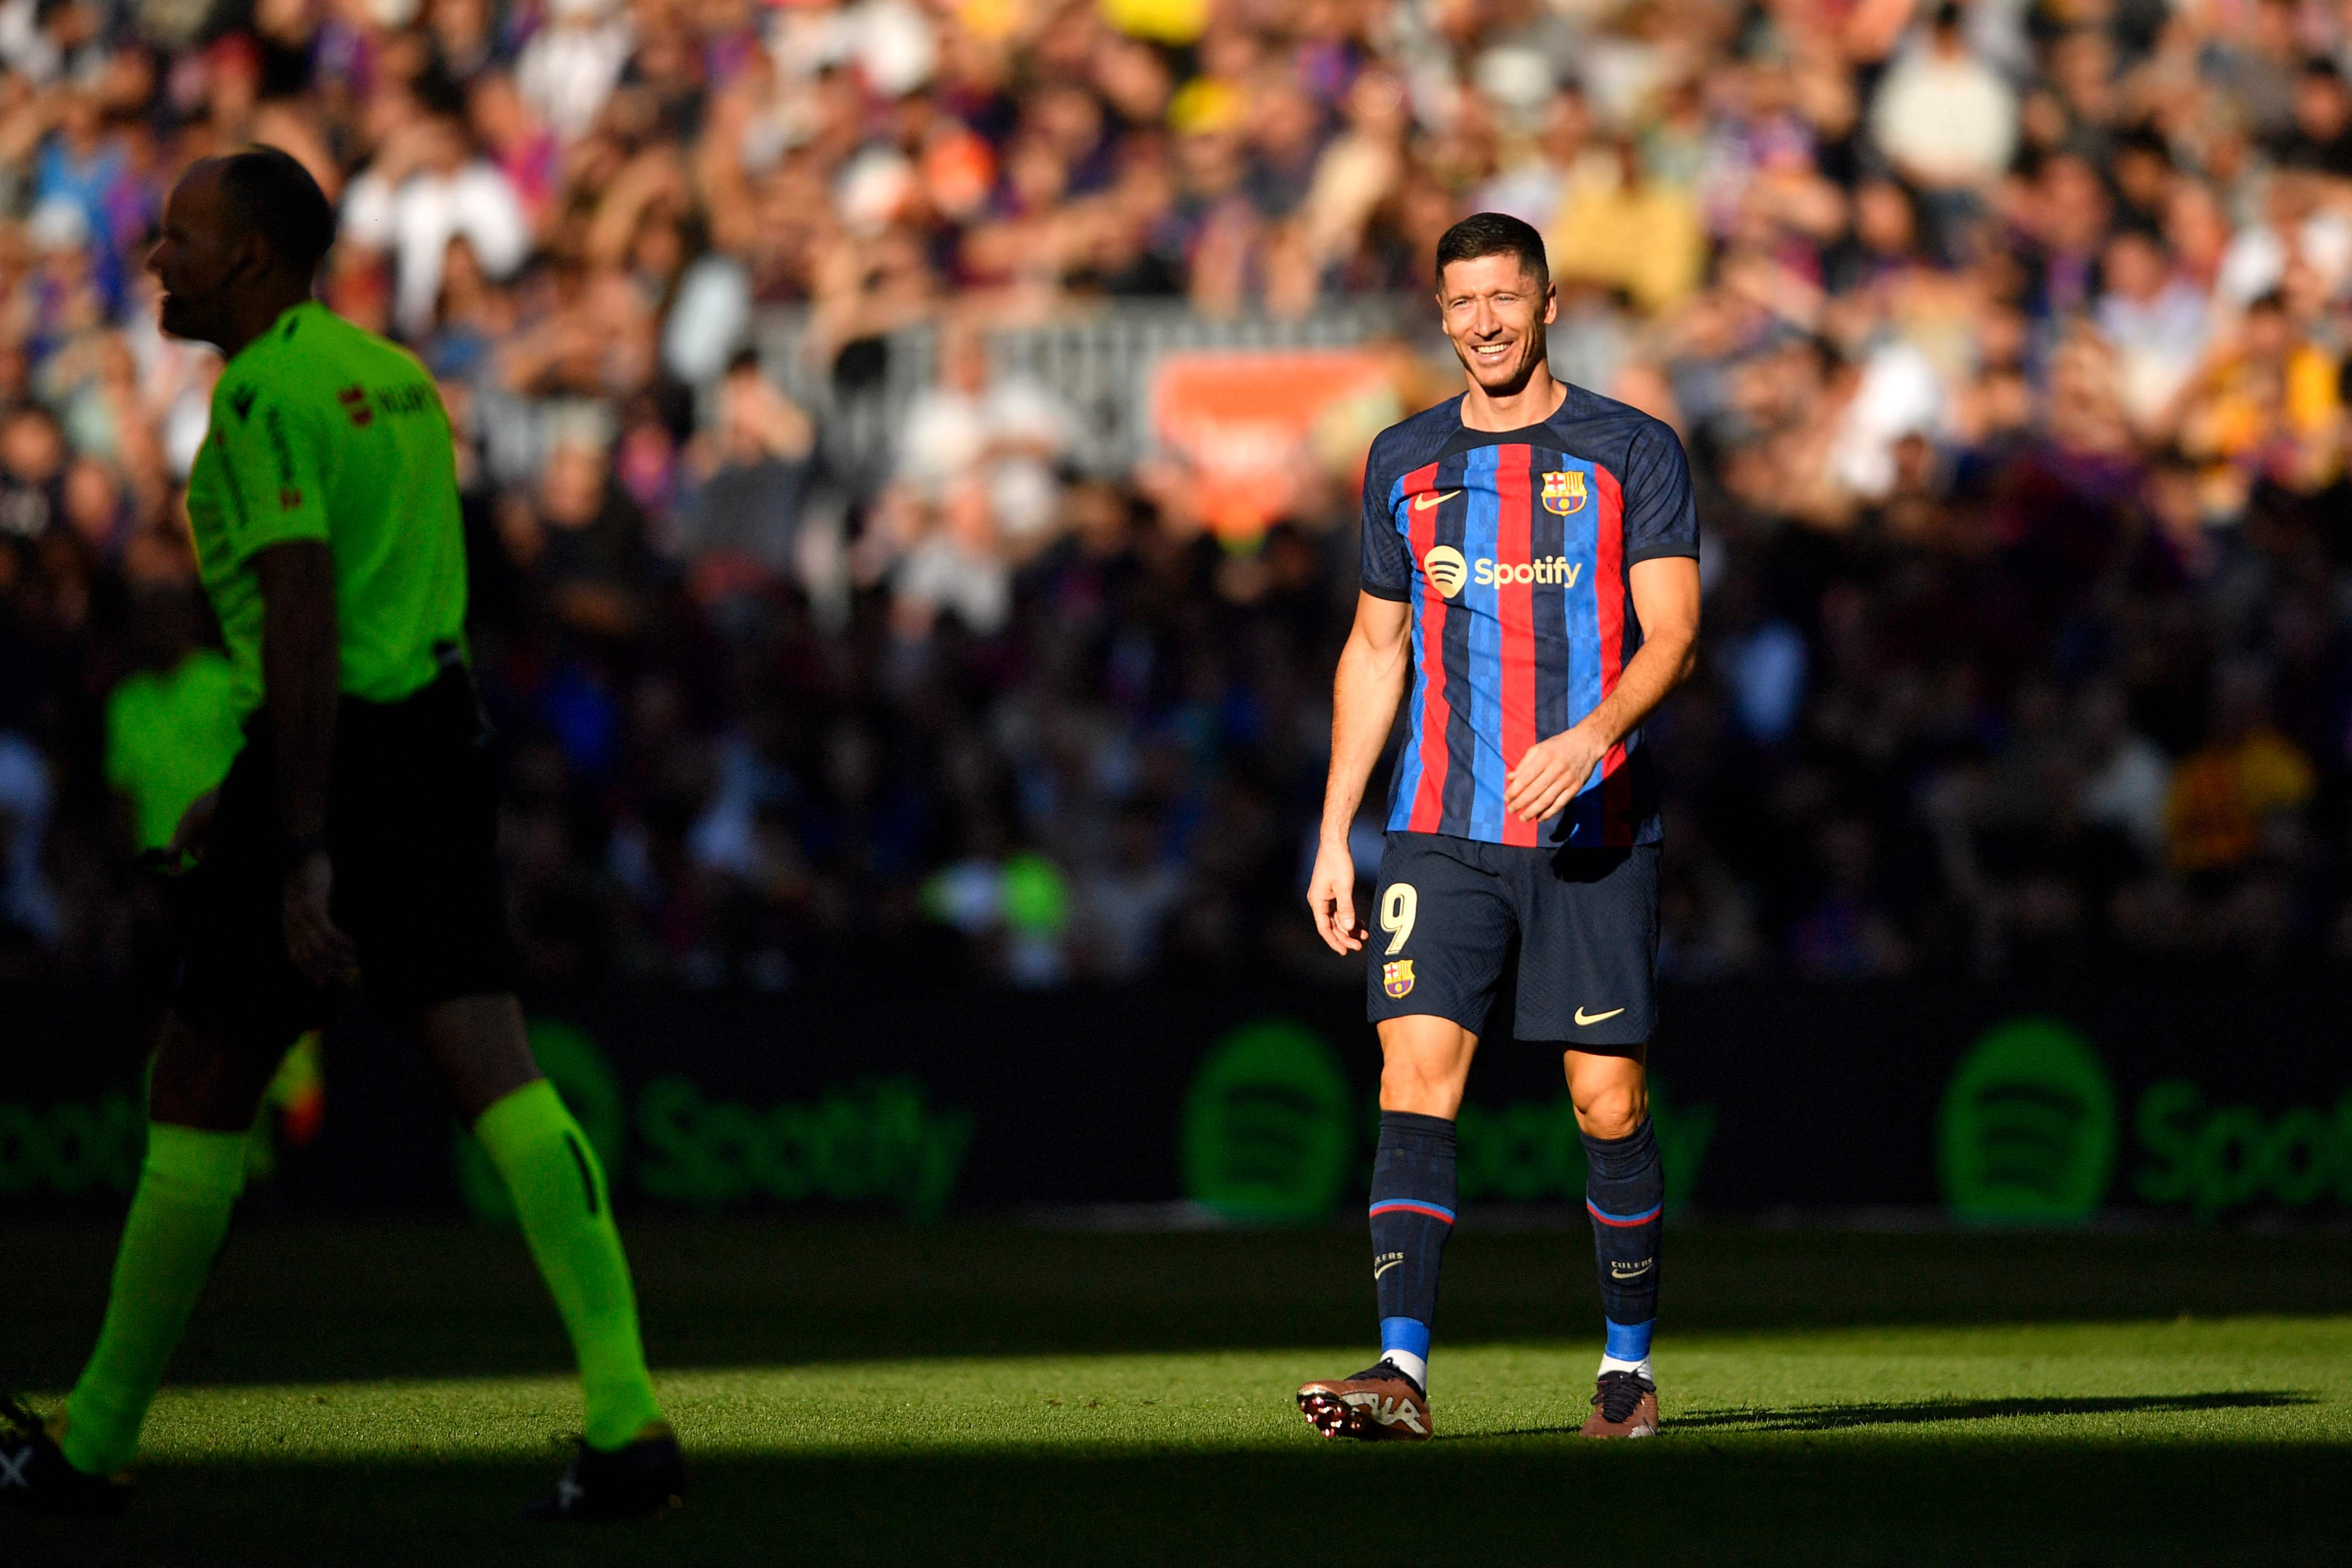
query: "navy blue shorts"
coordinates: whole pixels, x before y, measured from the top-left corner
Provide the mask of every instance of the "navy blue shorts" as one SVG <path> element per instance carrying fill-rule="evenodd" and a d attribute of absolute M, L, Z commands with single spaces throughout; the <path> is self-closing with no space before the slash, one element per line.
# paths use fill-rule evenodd
<path fill-rule="evenodd" d="M 1646 1043 L 1654 1029 L 1660 845 L 1605 849 L 1507 846 L 1428 833 L 1392 831 L 1387 836 L 1370 925 L 1368 1010 L 1371 1021 L 1412 1015 L 1442 1016 L 1483 1037 L 1500 982 L 1514 956 L 1517 962 L 1516 1038 L 1526 1040 L 1620 1049 Z"/>

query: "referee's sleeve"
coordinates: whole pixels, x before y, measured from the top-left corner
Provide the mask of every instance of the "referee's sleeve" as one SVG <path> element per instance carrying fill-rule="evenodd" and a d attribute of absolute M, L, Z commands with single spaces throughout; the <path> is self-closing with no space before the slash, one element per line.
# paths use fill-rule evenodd
<path fill-rule="evenodd" d="M 1394 601 L 1408 601 L 1412 595 L 1412 561 L 1409 544 L 1396 527 L 1390 506 L 1390 492 L 1394 483 L 1375 452 L 1368 462 L 1364 478 L 1361 510 L 1360 571 L 1362 592 Z"/>
<path fill-rule="evenodd" d="M 288 541 L 330 538 L 317 430 L 277 389 L 247 381 L 231 382 L 225 378 L 214 397 L 210 436 L 221 461 L 230 497 L 229 540 L 232 560 L 239 564 L 259 550 Z"/>
<path fill-rule="evenodd" d="M 1628 564 L 1664 557 L 1697 557 L 1699 549 L 1694 494 L 1685 449 L 1671 426 L 1651 419 L 1633 436 L 1627 473 L 1624 527 L 1625 559 Z"/>

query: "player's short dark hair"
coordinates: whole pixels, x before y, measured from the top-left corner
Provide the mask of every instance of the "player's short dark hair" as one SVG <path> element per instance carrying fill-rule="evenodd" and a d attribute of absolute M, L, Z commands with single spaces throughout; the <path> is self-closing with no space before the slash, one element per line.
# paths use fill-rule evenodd
<path fill-rule="evenodd" d="M 221 186 L 235 221 L 242 229 L 259 232 L 268 239 L 281 264 L 308 276 L 314 273 L 333 242 L 336 230 L 333 207 L 308 169 L 289 153 L 274 146 L 253 146 L 221 159 Z"/>
<path fill-rule="evenodd" d="M 1444 268 L 1452 263 L 1498 255 L 1509 255 L 1517 257 L 1524 271 L 1537 280 L 1539 289 L 1550 286 L 1548 260 L 1541 236 L 1530 225 L 1507 214 L 1489 212 L 1474 214 L 1450 227 L 1436 245 L 1434 277 L 1442 290 Z"/>

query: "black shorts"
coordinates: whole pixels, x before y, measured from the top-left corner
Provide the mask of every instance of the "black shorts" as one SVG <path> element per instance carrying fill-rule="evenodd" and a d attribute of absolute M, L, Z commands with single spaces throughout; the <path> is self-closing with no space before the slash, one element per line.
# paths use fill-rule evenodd
<path fill-rule="evenodd" d="M 1654 1027 L 1660 847 L 1566 849 L 1507 846 L 1423 832 L 1389 832 L 1370 925 L 1368 1010 L 1372 1021 L 1416 1014 L 1440 1016 L 1483 1036 L 1500 981 L 1515 955 L 1517 962 L 1516 1038 L 1526 1040 L 1622 1048 L 1647 1042 Z"/>
<path fill-rule="evenodd" d="M 432 683 L 402 702 L 375 704 L 345 697 L 339 707 L 330 790 L 328 836 L 334 873 L 331 914 L 357 946 L 362 982 L 371 1000 L 400 1012 L 457 997 L 512 990 L 514 964 L 495 848 L 499 782 L 495 752 L 467 669 L 454 662 Z M 205 854 L 193 870 L 173 881 L 181 959 L 173 1006 L 189 1023 L 267 1047 L 329 1022 L 336 998 L 304 979 L 286 954 L 282 920 L 285 856 L 270 729 L 266 712 L 256 716 L 223 784 Z"/>

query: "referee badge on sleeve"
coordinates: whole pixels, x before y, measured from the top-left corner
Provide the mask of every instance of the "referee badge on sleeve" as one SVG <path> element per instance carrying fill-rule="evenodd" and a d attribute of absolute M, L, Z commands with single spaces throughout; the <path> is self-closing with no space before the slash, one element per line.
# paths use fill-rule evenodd
<path fill-rule="evenodd" d="M 1382 968 L 1383 988 L 1386 994 L 1392 998 L 1401 998 L 1412 992 L 1414 983 L 1413 961 L 1409 958 L 1384 962 Z"/>

